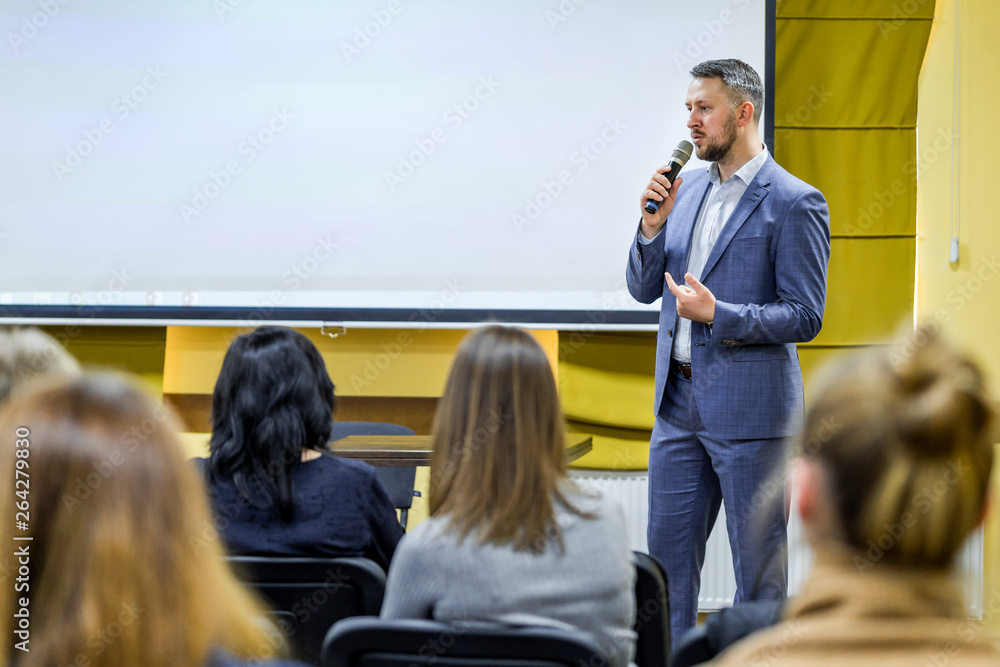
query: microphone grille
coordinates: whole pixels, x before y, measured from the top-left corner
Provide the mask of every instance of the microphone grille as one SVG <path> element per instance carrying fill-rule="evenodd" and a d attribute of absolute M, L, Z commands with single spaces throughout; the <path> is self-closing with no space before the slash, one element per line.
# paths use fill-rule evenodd
<path fill-rule="evenodd" d="M 690 141 L 682 140 L 673 151 L 671 157 L 676 160 L 682 167 L 690 158 L 694 148 Z"/>

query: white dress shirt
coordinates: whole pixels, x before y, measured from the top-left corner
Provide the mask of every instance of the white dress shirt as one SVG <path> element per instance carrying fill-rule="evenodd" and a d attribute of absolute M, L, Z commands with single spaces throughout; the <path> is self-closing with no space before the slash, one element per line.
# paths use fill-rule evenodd
<path fill-rule="evenodd" d="M 717 163 L 713 163 L 707 168 L 711 184 L 708 194 L 699 210 L 692 233 L 690 252 L 686 271 L 700 281 L 707 260 L 722 229 L 731 216 L 750 183 L 768 158 L 769 153 L 765 146 L 762 150 L 725 181 L 721 182 Z M 673 358 L 680 363 L 691 363 L 691 320 L 680 316 L 673 349 Z M 653 239 L 647 239 L 639 233 L 639 242 L 646 245 L 658 239 L 662 233 L 662 229 Z M 680 286 L 684 276 L 673 276 Z M 665 288 L 664 298 L 673 298 Z"/>

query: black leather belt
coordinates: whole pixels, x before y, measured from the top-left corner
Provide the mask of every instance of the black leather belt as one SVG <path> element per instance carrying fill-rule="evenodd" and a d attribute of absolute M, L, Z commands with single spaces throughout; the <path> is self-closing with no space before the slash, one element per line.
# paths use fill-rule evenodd
<path fill-rule="evenodd" d="M 686 380 L 691 380 L 692 376 L 690 363 L 681 363 L 671 358 L 671 369 L 677 372 Z"/>

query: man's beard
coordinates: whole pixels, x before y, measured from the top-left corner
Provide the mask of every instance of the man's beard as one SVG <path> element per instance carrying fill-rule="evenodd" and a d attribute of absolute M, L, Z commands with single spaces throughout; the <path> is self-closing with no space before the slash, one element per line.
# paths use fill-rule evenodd
<path fill-rule="evenodd" d="M 707 140 L 697 147 L 696 154 L 699 159 L 711 162 L 718 162 L 727 157 L 737 138 L 735 116 L 726 123 L 725 129 L 725 133 L 722 138 L 716 141 Z"/>

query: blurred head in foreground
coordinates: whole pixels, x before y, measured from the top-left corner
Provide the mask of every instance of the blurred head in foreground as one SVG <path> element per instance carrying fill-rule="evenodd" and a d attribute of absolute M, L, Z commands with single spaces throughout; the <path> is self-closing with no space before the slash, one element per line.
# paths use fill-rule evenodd
<path fill-rule="evenodd" d="M 859 571 L 884 565 L 947 569 L 963 542 L 984 516 L 993 457 L 991 400 L 976 363 L 944 342 L 933 330 L 923 328 L 891 349 L 855 356 L 832 370 L 815 395 L 798 444 L 801 458 L 791 470 L 807 535 L 815 547 L 841 547 L 852 554 Z"/>
<path fill-rule="evenodd" d="M 5 629 L 0 640 L 0 665 L 204 665 L 215 650 L 224 650 L 241 657 L 271 657 L 281 640 L 260 623 L 261 610 L 254 598 L 239 585 L 224 564 L 200 478 L 192 465 L 184 459 L 173 417 L 130 382 L 112 375 L 93 375 L 35 388 L 13 398 L 0 412 L 0 428 L 5 444 L 0 450 L 0 476 L 4 498 L 0 534 L 11 550 L 21 549 L 0 595 L 0 613 Z M 30 652 L 18 651 L 24 601 L 30 601 Z M 32 541 L 15 541 L 29 535 Z"/>
<path fill-rule="evenodd" d="M 78 375 L 80 371 L 78 363 L 57 341 L 47 334 L 37 328 L 0 327 L 0 406 L 12 396 L 35 380 L 45 377 L 49 378 L 70 377 Z"/>
<path fill-rule="evenodd" d="M 491 326 L 470 333 L 459 346 L 434 420 L 432 466 L 429 504 L 431 515 L 447 515 L 461 536 L 472 534 L 482 543 L 511 544 L 516 549 L 539 549 L 548 535 L 559 534 L 554 518 L 554 503 L 568 504 L 559 486 L 566 481 L 564 423 L 552 370 L 543 349 L 529 333 L 515 328 Z"/>

